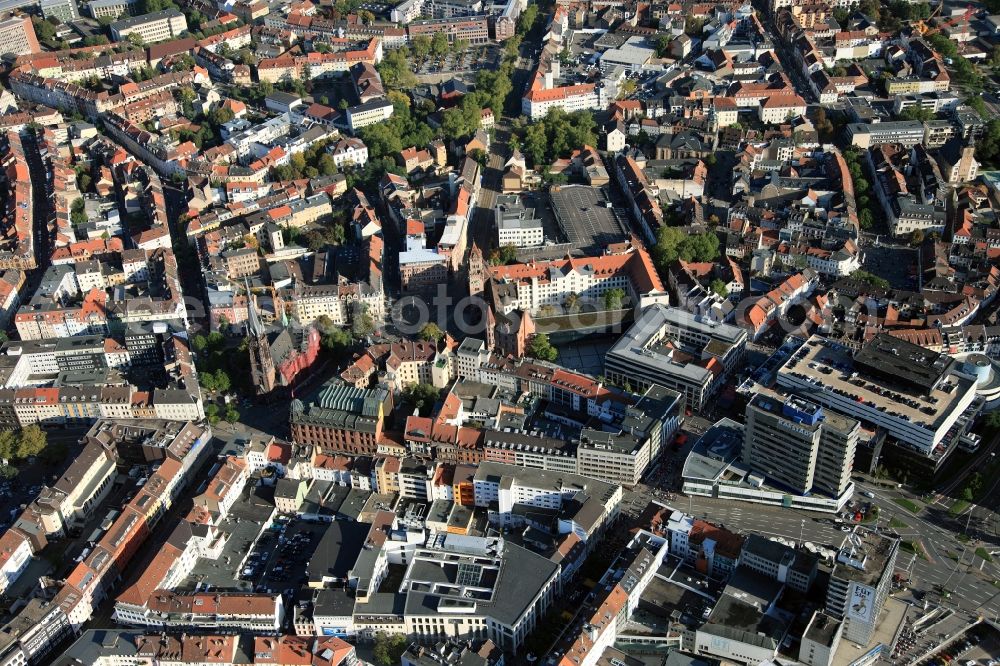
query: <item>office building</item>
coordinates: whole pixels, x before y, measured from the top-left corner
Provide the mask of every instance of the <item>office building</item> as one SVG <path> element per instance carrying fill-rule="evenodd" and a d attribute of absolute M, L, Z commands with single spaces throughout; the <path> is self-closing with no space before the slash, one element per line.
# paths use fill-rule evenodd
<path fill-rule="evenodd" d="M 850 477 L 860 426 L 856 420 L 831 412 L 826 412 L 818 405 L 802 398 L 757 393 L 747 406 L 745 436 L 742 458 L 751 471 L 766 476 L 769 480 L 802 495 L 818 492 L 838 498 L 851 487 Z"/>
<path fill-rule="evenodd" d="M 925 142 L 925 128 L 924 123 L 917 121 L 886 121 L 888 122 L 864 123 L 855 123 L 847 125 L 847 132 L 852 145 L 866 149 L 876 144 L 889 143 L 895 143 L 910 147 Z"/>
<path fill-rule="evenodd" d="M 38 53 L 40 49 L 30 17 L 26 15 L 13 15 L 0 20 L 0 55 L 12 54 L 17 55 L 23 55 L 33 53 Z"/>
<path fill-rule="evenodd" d="M 654 304 L 644 310 L 632 326 L 607 353 L 605 361 L 605 375 L 612 383 L 642 391 L 655 383 L 677 391 L 685 396 L 687 409 L 700 410 L 742 360 L 747 342 L 747 332 L 738 327 L 701 318 L 680 309 Z"/>
<path fill-rule="evenodd" d="M 127 16 L 131 14 L 138 0 L 93 0 L 86 5 L 88 13 L 95 19 L 108 18 L 116 19 L 123 16 Z"/>
<path fill-rule="evenodd" d="M 417 36 L 426 36 L 430 37 L 438 33 L 444 33 L 451 43 L 458 39 L 464 40 L 471 44 L 483 44 L 489 40 L 489 17 L 485 15 L 478 16 L 458 17 L 453 18 L 421 20 L 411 22 L 407 27 L 408 38 L 412 42 Z"/>
<path fill-rule="evenodd" d="M 809 666 L 828 666 L 833 663 L 833 657 L 837 652 L 842 635 L 843 623 L 821 611 L 815 611 L 801 639 L 798 656 L 800 662 Z"/>
<path fill-rule="evenodd" d="M 128 38 L 131 34 L 136 34 L 146 43 L 151 43 L 179 37 L 181 33 L 187 30 L 187 23 L 184 14 L 175 9 L 169 9 L 117 21 L 110 25 L 111 33 L 116 42 Z"/>
<path fill-rule="evenodd" d="M 67 23 L 79 18 L 79 11 L 75 0 L 41 0 L 39 6 L 43 16 L 47 19 L 52 17 L 57 18 L 60 22 Z"/>
<path fill-rule="evenodd" d="M 535 217 L 533 208 L 525 208 L 517 195 L 498 195 L 494 211 L 499 246 L 528 247 L 540 246 L 544 243 L 543 222 Z"/>
<path fill-rule="evenodd" d="M 695 443 L 685 460 L 682 470 L 683 492 L 688 495 L 728 499 L 746 503 L 755 503 L 829 513 L 840 511 L 853 494 L 854 487 L 851 483 L 838 497 L 819 492 L 804 494 L 791 490 L 788 486 L 771 480 L 742 461 L 746 438 L 744 426 L 727 417 L 715 422 Z"/>
<path fill-rule="evenodd" d="M 818 557 L 814 554 L 799 550 L 774 540 L 755 534 L 749 534 L 744 541 L 739 560 L 740 566 L 783 584 L 803 594 L 807 594 L 816 578 L 818 567 Z"/>
<path fill-rule="evenodd" d="M 843 638 L 863 646 L 871 641 L 883 607 L 889 594 L 899 548 L 899 540 L 862 528 L 856 528 L 846 536 L 836 558 L 836 563 L 830 576 L 826 602 L 826 613 L 832 617 L 843 621 Z"/>
<path fill-rule="evenodd" d="M 346 111 L 347 124 L 351 131 L 356 133 L 361 128 L 387 120 L 392 116 L 394 108 L 387 98 L 377 98 L 349 108 Z"/>
<path fill-rule="evenodd" d="M 602 303 L 607 290 L 618 288 L 625 292 L 624 307 L 666 302 L 668 296 L 647 251 L 640 245 L 610 253 L 581 257 L 568 257 L 563 259 L 485 267 L 487 275 L 492 278 L 491 287 L 495 309 L 506 316 L 517 310 L 534 313 L 546 306 L 561 308 L 570 294 L 575 294 L 579 303 Z"/>
<path fill-rule="evenodd" d="M 516 652 L 522 648 L 525 638 L 537 627 L 553 604 L 559 584 L 559 565 L 533 552 L 498 537 L 477 537 L 454 534 L 438 534 L 426 543 L 404 543 L 394 533 L 390 539 L 380 525 L 376 523 L 350 575 L 357 589 L 353 612 L 353 630 L 362 635 L 382 631 L 405 634 L 424 644 L 445 639 L 464 640 L 488 638 L 504 651 Z M 388 558 L 398 561 L 402 554 L 406 567 L 402 581 L 390 591 L 374 591 L 385 576 Z"/>

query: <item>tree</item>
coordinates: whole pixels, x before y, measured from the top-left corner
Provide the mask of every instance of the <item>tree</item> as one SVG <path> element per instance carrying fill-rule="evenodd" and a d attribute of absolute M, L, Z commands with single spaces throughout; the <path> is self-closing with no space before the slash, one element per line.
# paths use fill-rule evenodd
<path fill-rule="evenodd" d="M 989 112 L 983 99 L 978 96 L 974 96 L 967 99 L 965 103 L 970 106 L 979 114 L 981 118 L 989 115 Z"/>
<path fill-rule="evenodd" d="M 506 245 L 492 250 L 489 257 L 489 263 L 492 265 L 506 265 L 516 262 L 517 258 L 517 248 L 513 245 Z"/>
<path fill-rule="evenodd" d="M 411 40 L 411 50 L 415 58 L 419 60 L 424 60 L 431 51 L 432 39 L 424 35 L 420 35 Z"/>
<path fill-rule="evenodd" d="M 452 140 L 456 140 L 474 133 L 479 126 L 478 111 L 474 119 L 470 117 L 466 110 L 461 107 L 453 107 L 446 110 L 442 115 L 442 123 L 441 128 L 445 138 Z"/>
<path fill-rule="evenodd" d="M 335 326 L 325 314 L 315 322 L 321 336 L 320 341 L 321 346 L 338 356 L 351 346 L 353 341 L 349 332 L 345 329 Z"/>
<path fill-rule="evenodd" d="M 526 128 L 523 139 L 524 152 L 535 166 L 546 164 L 558 157 L 563 157 L 585 145 L 594 145 L 596 141 L 595 124 L 592 114 L 588 111 L 580 111 L 570 114 L 558 108 L 551 108 L 545 117 L 533 123 Z"/>
<path fill-rule="evenodd" d="M 437 57 L 443 57 L 448 53 L 450 46 L 447 33 L 440 31 L 434 34 L 431 40 L 431 45 L 430 49 L 432 54 Z"/>
<path fill-rule="evenodd" d="M 224 419 L 231 424 L 234 424 L 238 422 L 241 416 L 239 411 L 231 404 L 226 410 Z"/>
<path fill-rule="evenodd" d="M 994 119 L 989 121 L 986 125 L 983 135 L 977 143 L 976 148 L 976 158 L 991 167 L 997 166 L 1000 161 L 1000 127 L 1000 119 Z"/>
<path fill-rule="evenodd" d="M 208 348 L 212 351 L 216 351 L 221 350 L 225 343 L 225 337 L 220 331 L 211 331 L 207 338 Z M 219 327 L 221 328 L 226 325 L 228 325 L 228 321 L 223 317 L 219 317 Z"/>
<path fill-rule="evenodd" d="M 423 326 L 418 335 L 419 339 L 429 342 L 436 342 L 440 340 L 444 337 L 444 333 L 438 325 L 432 322 L 429 322 Z"/>
<path fill-rule="evenodd" d="M 710 285 L 710 289 L 717 294 L 723 298 L 726 298 L 728 295 L 728 290 L 725 282 L 718 278 L 716 278 L 711 281 Z"/>
<path fill-rule="evenodd" d="M 378 666 L 396 666 L 400 661 L 402 654 L 406 651 L 408 644 L 407 638 L 403 635 L 390 635 L 383 632 L 376 633 L 373 650 L 373 654 L 375 661 Z"/>
<path fill-rule="evenodd" d="M 37 425 L 29 425 L 21 430 L 17 438 L 17 442 L 15 451 L 17 458 L 22 459 L 32 456 L 36 456 L 45 449 L 47 441 L 47 434 Z"/>
<path fill-rule="evenodd" d="M 205 391 L 213 392 L 217 390 L 215 375 L 206 371 L 199 372 L 199 383 Z"/>
<path fill-rule="evenodd" d="M 717 235 L 712 232 L 688 235 L 677 227 L 664 226 L 657 231 L 657 242 L 652 251 L 654 260 L 661 271 L 665 272 L 670 264 L 679 259 L 690 262 L 710 262 L 719 256 L 719 240 Z"/>
<path fill-rule="evenodd" d="M 834 127 L 827 114 L 825 108 L 819 107 L 816 112 L 814 119 L 814 125 L 822 140 L 827 141 L 831 139 L 834 132 Z"/>
<path fill-rule="evenodd" d="M 76 198 L 71 205 L 71 223 L 75 226 L 79 226 L 85 224 L 89 219 L 85 209 L 85 203 L 83 198 Z"/>
<path fill-rule="evenodd" d="M 454 53 L 459 54 L 463 54 L 469 47 L 469 41 L 464 39 L 456 38 L 451 45 L 451 49 Z"/>
<path fill-rule="evenodd" d="M 655 43 L 657 57 L 667 57 L 670 53 L 671 43 L 673 39 L 672 34 L 668 33 L 657 35 Z"/>
<path fill-rule="evenodd" d="M 519 34 L 523 35 L 531 30 L 539 15 L 539 10 L 537 4 L 531 4 L 522 11 L 518 20 L 517 30 Z"/>
<path fill-rule="evenodd" d="M 205 336 L 200 334 L 196 334 L 192 339 L 192 346 L 196 352 L 200 353 L 206 349 L 208 342 Z"/>
<path fill-rule="evenodd" d="M 410 63 L 402 49 L 396 49 L 388 53 L 377 67 L 384 84 L 388 87 L 399 88 L 412 87 L 416 82 L 416 77 L 413 72 Z"/>
<path fill-rule="evenodd" d="M 621 288 L 616 287 L 605 291 L 603 295 L 604 301 L 605 310 L 618 310 L 622 309 L 626 292 Z"/>
<path fill-rule="evenodd" d="M 685 26 L 684 31 L 688 36 L 697 37 L 701 35 L 708 19 L 699 17 L 687 17 L 685 20 Z"/>
<path fill-rule="evenodd" d="M 871 229 L 874 225 L 874 219 L 873 215 L 870 210 L 866 208 L 859 213 L 859 225 L 863 230 L 867 230 Z"/>
<path fill-rule="evenodd" d="M 133 47 L 142 48 L 145 44 L 143 37 L 137 32 L 128 33 L 127 40 Z"/>
<path fill-rule="evenodd" d="M 920 245 L 924 241 L 925 237 L 924 231 L 920 229 L 916 229 L 911 233 L 910 240 L 911 245 L 916 246 Z"/>
<path fill-rule="evenodd" d="M 210 424 L 214 424 L 218 423 L 220 419 L 219 412 L 219 408 L 217 404 L 213 403 L 210 403 L 205 406 L 205 411 L 206 417 Z"/>
<path fill-rule="evenodd" d="M 532 339 L 528 347 L 527 352 L 529 356 L 542 360 L 549 361 L 555 361 L 558 356 L 558 352 L 551 344 L 546 333 L 536 333 Z"/>
<path fill-rule="evenodd" d="M 0 462 L 7 465 L 7 462 L 15 457 L 16 445 L 16 437 L 13 431 L 6 430 L 1 432 L 0 433 Z"/>
<path fill-rule="evenodd" d="M 231 387 L 231 380 L 227 373 L 223 369 L 218 369 L 214 374 L 214 381 L 216 390 L 221 393 L 227 393 Z"/>
<path fill-rule="evenodd" d="M 48 19 L 43 19 L 37 16 L 32 18 L 32 21 L 36 36 L 41 41 L 49 41 L 54 39 L 57 26 Z"/>
<path fill-rule="evenodd" d="M 403 391 L 403 395 L 407 402 L 420 412 L 421 416 L 428 416 L 439 397 L 440 391 L 431 384 L 421 383 L 408 385 Z"/>
<path fill-rule="evenodd" d="M 483 167 L 486 167 L 488 163 L 489 157 L 487 153 L 481 149 L 476 148 L 472 150 L 469 154 L 473 159 Z"/>
<path fill-rule="evenodd" d="M 850 274 L 851 279 L 866 283 L 874 287 L 882 289 L 889 289 L 891 285 L 887 280 L 866 271 L 859 269 Z"/>
<path fill-rule="evenodd" d="M 361 312 L 352 317 L 352 333 L 355 338 L 363 338 L 371 335 L 375 329 L 375 324 L 373 318 L 367 311 L 366 305 Z"/>
<path fill-rule="evenodd" d="M 900 119 L 904 120 L 921 121 L 928 121 L 934 119 L 936 114 L 930 109 L 917 106 L 911 106 L 901 111 L 899 115 Z"/>
<path fill-rule="evenodd" d="M 579 303 L 580 299 L 578 294 L 575 292 L 570 292 L 564 300 L 563 305 L 564 309 L 569 312 L 576 312 L 579 308 Z"/>

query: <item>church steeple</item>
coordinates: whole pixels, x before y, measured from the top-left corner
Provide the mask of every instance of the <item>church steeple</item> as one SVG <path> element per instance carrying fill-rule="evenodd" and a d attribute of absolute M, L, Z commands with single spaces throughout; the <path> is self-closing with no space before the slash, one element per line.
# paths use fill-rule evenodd
<path fill-rule="evenodd" d="M 247 320 L 248 348 L 251 364 L 251 378 L 259 394 L 269 393 L 275 387 L 276 379 L 276 373 L 268 339 L 266 331 L 258 313 L 253 295 L 250 290 L 248 282 L 245 282 L 247 301 Z"/>
<path fill-rule="evenodd" d="M 483 296 L 485 278 L 485 265 L 483 253 L 474 240 L 468 258 L 468 272 L 469 292 L 470 296 Z"/>
<path fill-rule="evenodd" d="M 245 281 L 248 305 L 247 329 L 248 333 L 251 337 L 260 337 L 265 335 L 265 330 L 256 308 L 255 301 L 249 287 L 248 282 Z"/>

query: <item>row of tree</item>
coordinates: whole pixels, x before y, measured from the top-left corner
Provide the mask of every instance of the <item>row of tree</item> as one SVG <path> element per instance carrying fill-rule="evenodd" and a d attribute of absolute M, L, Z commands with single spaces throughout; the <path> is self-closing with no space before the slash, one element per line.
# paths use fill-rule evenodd
<path fill-rule="evenodd" d="M 847 165 L 849 173 L 852 179 L 859 224 L 862 230 L 871 230 L 875 225 L 875 203 L 871 198 L 870 183 L 865 179 L 861 159 L 861 153 L 853 147 L 845 150 L 842 155 Z"/>

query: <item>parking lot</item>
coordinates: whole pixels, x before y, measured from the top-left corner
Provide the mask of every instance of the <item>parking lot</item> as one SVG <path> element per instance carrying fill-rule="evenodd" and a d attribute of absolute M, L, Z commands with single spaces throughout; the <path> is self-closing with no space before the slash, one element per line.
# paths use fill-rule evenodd
<path fill-rule="evenodd" d="M 295 594 L 307 579 L 307 565 L 328 526 L 324 523 L 305 522 L 284 516 L 273 517 L 274 508 L 267 496 L 266 489 L 252 489 L 236 502 L 220 526 L 220 530 L 230 535 L 218 558 L 200 558 L 188 576 L 177 588 L 183 590 L 214 590 Z"/>
<path fill-rule="evenodd" d="M 965 631 L 954 632 L 955 622 L 961 622 L 963 618 L 952 616 L 937 620 L 932 611 L 925 616 L 935 618 L 922 625 L 919 618 L 907 626 L 900 639 L 901 644 L 897 646 L 894 657 L 914 658 L 905 651 L 917 648 L 918 666 L 945 666 L 949 665 L 972 666 L 996 666 L 1000 648 L 1000 634 L 989 625 L 981 622 Z M 926 656 L 920 660 L 920 654 Z M 944 631 L 937 631 L 944 626 Z"/>
<path fill-rule="evenodd" d="M 265 534 L 274 507 L 252 492 L 247 492 L 235 503 L 219 526 L 220 531 L 229 535 L 220 555 L 214 559 L 202 558 L 197 561 L 187 578 L 177 588 L 187 591 L 198 589 L 207 590 L 237 590 L 247 592 L 255 589 L 257 575 L 262 571 L 255 568 L 253 576 L 243 576 L 247 566 L 240 567 L 244 560 L 249 561 L 249 554 L 263 548 L 259 545 Z"/>
<path fill-rule="evenodd" d="M 283 516 L 279 518 L 274 530 L 269 530 L 267 541 L 258 544 L 258 561 L 264 565 L 256 579 L 258 591 L 294 593 L 307 581 L 307 565 L 328 526 L 324 523 L 313 523 L 289 519 Z"/>
<path fill-rule="evenodd" d="M 484 45 L 467 48 L 463 53 L 458 54 L 450 53 L 441 57 L 428 56 L 420 63 L 414 57 L 414 72 L 419 75 L 430 75 L 442 73 L 452 74 L 479 70 L 485 68 L 491 68 L 496 65 L 500 55 L 500 47 L 495 45 Z"/>

